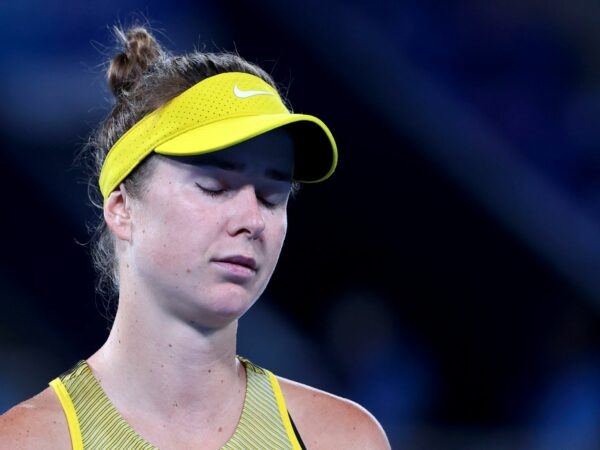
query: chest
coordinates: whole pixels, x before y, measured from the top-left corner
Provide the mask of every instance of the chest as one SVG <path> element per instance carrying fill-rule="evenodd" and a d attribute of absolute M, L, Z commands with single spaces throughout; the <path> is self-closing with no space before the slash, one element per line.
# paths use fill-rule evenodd
<path fill-rule="evenodd" d="M 50 383 L 58 395 L 66 415 L 74 450 L 108 450 L 130 448 L 145 450 L 169 449 L 220 448 L 225 450 L 258 449 L 270 448 L 289 449 L 300 448 L 292 428 L 282 394 L 276 379 L 271 373 L 244 360 L 247 376 L 247 384 L 242 410 L 238 413 L 237 423 L 230 422 L 233 418 L 212 423 L 199 423 L 196 427 L 187 425 L 183 428 L 177 423 L 154 423 L 150 421 L 142 421 L 137 423 L 145 423 L 135 429 L 125 417 L 115 408 L 94 377 L 86 363 L 82 361 L 70 371 Z M 156 446 L 144 439 L 145 435 L 152 436 Z"/>

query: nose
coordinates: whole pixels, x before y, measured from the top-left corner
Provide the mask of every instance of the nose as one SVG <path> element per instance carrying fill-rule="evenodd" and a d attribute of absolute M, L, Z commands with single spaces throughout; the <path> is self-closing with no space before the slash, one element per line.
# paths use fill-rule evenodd
<path fill-rule="evenodd" d="M 229 233 L 233 236 L 241 234 L 247 235 L 248 239 L 255 240 L 261 236 L 265 228 L 265 220 L 259 199 L 256 194 L 255 190 L 253 186 L 245 186 L 238 191 L 229 222 Z"/>

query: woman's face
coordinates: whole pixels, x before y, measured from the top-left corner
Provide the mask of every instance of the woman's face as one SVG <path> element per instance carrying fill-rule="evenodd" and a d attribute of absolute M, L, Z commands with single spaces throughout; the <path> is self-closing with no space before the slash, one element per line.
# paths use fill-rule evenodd
<path fill-rule="evenodd" d="M 158 157 L 141 198 L 131 202 L 131 238 L 121 258 L 121 286 L 130 288 L 159 304 L 164 310 L 202 326 L 211 327 L 221 326 L 241 316 L 263 292 L 276 266 L 287 230 L 287 203 L 290 195 L 293 166 L 293 142 L 283 130 L 275 130 L 225 150 L 186 159 Z"/>

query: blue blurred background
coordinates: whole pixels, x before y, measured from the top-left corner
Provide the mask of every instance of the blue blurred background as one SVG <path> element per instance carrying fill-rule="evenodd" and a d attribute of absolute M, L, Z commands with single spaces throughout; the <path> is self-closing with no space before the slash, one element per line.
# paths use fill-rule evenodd
<path fill-rule="evenodd" d="M 87 223 L 91 218 L 82 171 L 72 163 L 77 151 L 111 104 L 104 80 L 105 63 L 114 52 L 110 26 L 148 20 L 165 46 L 176 52 L 199 49 L 236 51 L 270 71 L 283 86 L 295 110 L 320 116 L 330 126 L 340 145 L 340 166 L 330 183 L 305 187 L 290 207 L 290 230 L 280 265 L 264 298 L 241 322 L 239 352 L 278 373 L 359 401 L 378 417 L 396 449 L 600 449 L 600 165 L 600 4 L 592 0 L 450 1 L 416 0 L 326 1 L 120 1 L 26 0 L 0 3 L 0 56 L 2 61 L 0 117 L 0 170 L 3 248 L 0 263 L 0 412 L 42 389 L 50 379 L 101 345 L 108 331 L 102 301 L 93 292 L 94 277 L 84 245 Z"/>

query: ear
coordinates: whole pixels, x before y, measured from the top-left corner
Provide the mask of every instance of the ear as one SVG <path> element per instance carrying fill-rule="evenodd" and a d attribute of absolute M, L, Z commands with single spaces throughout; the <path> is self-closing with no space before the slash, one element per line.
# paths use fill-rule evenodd
<path fill-rule="evenodd" d="M 114 190 L 105 201 L 103 211 L 104 218 L 108 227 L 118 239 L 128 241 L 131 239 L 131 233 L 132 227 L 130 205 L 127 194 L 123 184 L 121 184 L 118 189 Z"/>

